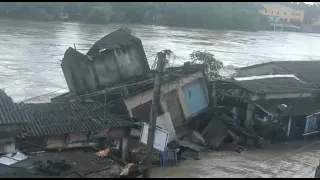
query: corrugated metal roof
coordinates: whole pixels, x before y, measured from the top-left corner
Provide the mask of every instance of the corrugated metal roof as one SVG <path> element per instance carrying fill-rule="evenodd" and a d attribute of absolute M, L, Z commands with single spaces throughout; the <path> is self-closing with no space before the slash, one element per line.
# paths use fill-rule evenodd
<path fill-rule="evenodd" d="M 0 124 L 11 124 L 24 123 L 29 121 L 29 116 L 28 118 L 27 114 L 22 111 L 19 111 L 19 109 L 23 109 L 25 106 L 24 104 L 18 103 L 14 103 L 11 97 L 7 95 L 4 91 L 5 90 L 0 90 Z"/>
<path fill-rule="evenodd" d="M 292 93 L 309 92 L 316 91 L 316 87 L 312 85 L 303 83 L 298 80 L 294 78 L 286 77 L 276 77 L 274 78 L 270 78 L 251 80 L 235 81 L 236 84 L 246 89 L 251 92 L 258 93 Z"/>
<path fill-rule="evenodd" d="M 320 61 L 277 61 L 275 63 L 286 69 L 290 71 L 300 78 L 302 78 L 313 84 L 315 84 L 320 85 L 320 81 L 318 77 L 318 73 L 320 66 Z"/>
<path fill-rule="evenodd" d="M 276 65 L 284 69 L 284 71 L 282 72 L 278 72 L 275 74 L 294 74 L 298 77 L 303 79 L 313 84 L 315 84 L 320 85 L 320 81 L 317 75 L 319 73 L 317 73 L 320 67 L 320 60 L 315 60 L 311 61 L 274 61 L 265 63 L 257 64 L 245 67 L 239 68 L 236 70 L 239 72 L 245 71 L 249 69 L 255 68 L 261 66 L 269 65 L 271 64 Z"/>
<path fill-rule="evenodd" d="M 33 106 L 33 108 L 29 108 L 28 113 L 31 118 L 31 121 L 23 126 L 23 131 L 25 136 L 55 135 L 68 133 L 81 132 L 89 132 L 104 129 L 123 127 L 127 127 L 132 125 L 132 122 L 123 118 L 109 113 L 105 113 L 105 119 L 104 116 L 104 109 L 102 104 L 97 102 L 87 103 L 77 101 L 73 102 L 69 102 L 56 104 L 52 103 L 33 104 L 29 104 L 29 106 Z"/>

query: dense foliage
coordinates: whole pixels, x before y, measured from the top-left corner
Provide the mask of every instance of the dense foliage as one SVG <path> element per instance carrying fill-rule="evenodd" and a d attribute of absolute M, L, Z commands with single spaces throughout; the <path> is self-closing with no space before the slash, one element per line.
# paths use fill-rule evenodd
<path fill-rule="evenodd" d="M 219 29 L 252 30 L 265 29 L 268 25 L 267 19 L 259 14 L 258 10 L 264 2 L 0 2 L 0 17 L 5 18 L 9 18 L 33 20 L 41 20 L 45 21 L 52 20 L 59 20 L 60 14 L 68 14 L 70 21 L 77 21 L 103 24 L 111 22 L 132 23 L 139 23 L 196 28 Z M 320 12 L 317 3 L 313 6 L 308 6 L 302 3 L 279 2 L 289 6 L 302 9 L 306 11 L 306 21 L 310 21 L 312 18 L 317 16 Z"/>
<path fill-rule="evenodd" d="M 194 51 L 191 55 L 190 53 L 190 57 L 192 64 L 204 64 L 208 67 L 207 68 L 205 71 L 206 74 L 209 79 L 211 80 L 215 78 L 220 77 L 219 70 L 223 67 L 223 63 L 215 58 L 213 54 L 207 51 Z"/>

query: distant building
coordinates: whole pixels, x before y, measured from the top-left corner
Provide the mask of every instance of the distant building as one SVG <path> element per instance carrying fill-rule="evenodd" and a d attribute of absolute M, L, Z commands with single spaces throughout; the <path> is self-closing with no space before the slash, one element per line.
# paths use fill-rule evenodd
<path fill-rule="evenodd" d="M 68 13 L 60 13 L 59 16 L 60 19 L 63 20 L 68 20 L 69 18 Z"/>
<path fill-rule="evenodd" d="M 268 16 L 268 18 L 270 22 L 279 23 L 281 22 L 281 17 L 275 16 Z"/>
<path fill-rule="evenodd" d="M 320 17 L 316 17 L 318 18 L 312 18 L 312 26 L 315 26 L 320 27 Z"/>
<path fill-rule="evenodd" d="M 279 19 L 282 19 L 288 22 L 289 23 L 293 21 L 303 22 L 304 20 L 304 11 L 302 10 L 293 9 L 293 8 L 278 4 L 264 4 L 262 9 L 261 7 L 260 11 L 259 9 L 259 13 L 263 15 L 268 16 L 271 22 L 279 22 Z"/>

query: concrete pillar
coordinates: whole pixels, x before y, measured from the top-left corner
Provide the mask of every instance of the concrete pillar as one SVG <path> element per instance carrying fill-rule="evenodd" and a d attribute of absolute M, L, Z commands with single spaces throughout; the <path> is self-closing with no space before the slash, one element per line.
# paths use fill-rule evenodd
<path fill-rule="evenodd" d="M 292 121 L 292 116 L 290 116 L 289 119 L 287 131 L 287 138 L 289 138 L 290 134 L 291 125 Z"/>
<path fill-rule="evenodd" d="M 253 124 L 252 117 L 253 119 L 254 111 L 254 104 L 251 102 L 249 102 L 247 106 L 247 110 L 246 117 L 245 125 L 247 128 L 251 128 Z"/>
<path fill-rule="evenodd" d="M 211 95 L 212 101 L 212 105 L 215 106 L 217 105 L 217 101 L 216 96 L 217 95 L 216 90 L 216 86 L 215 82 L 213 82 L 212 87 L 212 97 Z"/>
<path fill-rule="evenodd" d="M 121 142 L 122 148 L 121 146 L 122 154 L 122 158 L 125 162 L 128 158 L 129 146 L 129 142 L 128 137 L 123 137 L 122 140 L 122 144 Z"/>
<path fill-rule="evenodd" d="M 241 111 L 241 108 L 240 107 L 236 107 L 235 110 L 236 124 L 239 126 L 241 126 L 241 113 L 240 115 Z"/>

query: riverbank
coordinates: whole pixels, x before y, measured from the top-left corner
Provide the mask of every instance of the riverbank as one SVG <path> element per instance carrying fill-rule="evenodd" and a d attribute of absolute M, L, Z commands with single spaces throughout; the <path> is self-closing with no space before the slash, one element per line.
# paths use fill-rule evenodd
<path fill-rule="evenodd" d="M 172 28 L 174 29 L 179 28 L 184 29 L 188 29 L 193 30 L 191 29 L 214 31 L 234 31 L 253 32 L 257 32 L 260 30 L 245 30 L 237 28 L 232 29 L 216 28 L 200 28 L 180 26 L 170 26 L 163 24 L 159 23 L 143 22 L 115 22 L 111 21 L 108 23 L 95 23 L 86 21 L 74 20 L 61 20 L 57 19 L 49 20 L 45 20 L 25 19 L 18 19 L 6 17 L 7 18 L 1 17 L 0 16 L 0 21 L 17 21 L 26 22 L 45 23 L 75 23 L 88 25 L 92 25 L 105 26 L 117 24 L 121 25 L 125 25 L 123 24 L 130 26 L 130 25 L 141 26 L 155 26 Z"/>
<path fill-rule="evenodd" d="M 315 170 L 319 163 L 320 155 L 320 142 L 313 144 L 314 142 L 305 143 L 296 141 L 298 142 L 291 142 L 287 144 L 280 144 L 274 145 L 266 149 L 259 149 L 244 151 L 240 153 L 234 152 L 210 152 L 200 153 L 200 160 L 188 160 L 182 161 L 177 167 L 163 167 L 155 168 L 152 172 L 152 177 L 157 178 L 233 178 L 293 178 L 311 178 L 314 176 Z"/>
<path fill-rule="evenodd" d="M 121 3 L 113 2 L 89 2 L 67 3 L 58 2 L 50 3 L 43 2 L 25 3 L 7 3 L 3 2 L 0 7 L 0 17 L 13 17 L 17 19 L 25 19 L 44 20 L 49 22 L 54 19 L 67 18 L 71 20 L 79 20 L 83 22 L 98 23 L 104 24 L 107 23 L 130 23 L 153 24 L 176 27 L 193 28 L 199 28 L 215 30 L 264 30 L 268 24 L 267 18 L 258 13 L 259 6 L 255 3 L 226 3 L 222 2 L 214 3 L 208 2 L 204 3 L 152 2 L 145 3 L 137 2 L 125 2 Z"/>

